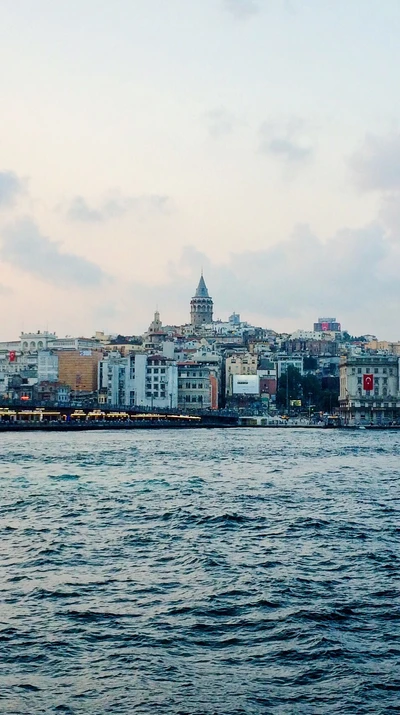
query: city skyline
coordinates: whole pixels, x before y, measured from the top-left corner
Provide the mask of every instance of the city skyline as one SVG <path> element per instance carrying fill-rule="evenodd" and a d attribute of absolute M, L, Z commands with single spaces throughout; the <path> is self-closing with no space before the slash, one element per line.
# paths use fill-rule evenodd
<path fill-rule="evenodd" d="M 1 341 L 30 329 L 53 329 L 59 334 L 91 335 L 96 330 L 126 334 L 143 334 L 157 305 L 165 324 L 189 323 L 189 307 L 202 268 L 214 302 L 214 318 L 226 319 L 235 310 L 248 322 L 280 332 L 310 329 L 318 314 L 336 315 L 351 334 L 373 333 L 382 339 L 397 340 L 400 336 L 398 311 L 400 154 L 400 101 L 397 95 L 399 5 L 394 0 L 329 4 L 312 0 L 305 6 L 297 0 L 205 0 L 200 5 L 179 0 L 120 0 L 102 8 L 92 0 L 56 5 L 40 0 L 34 6 L 4 2 L 0 32 L 5 73 L 0 82 L 4 106 L 0 165 L 0 304 L 2 312 Z"/>

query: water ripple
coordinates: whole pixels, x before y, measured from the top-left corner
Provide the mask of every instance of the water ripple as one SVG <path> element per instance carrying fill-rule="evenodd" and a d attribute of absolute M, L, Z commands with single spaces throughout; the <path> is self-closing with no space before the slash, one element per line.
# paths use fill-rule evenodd
<path fill-rule="evenodd" d="M 0 564 L 0 712 L 8 715 L 62 713 L 73 715 L 107 713 L 145 715 L 276 715 L 387 714 L 399 712 L 400 612 L 400 518 L 400 434 L 249 430 L 230 431 L 47 434 L 26 434 L 22 444 L 17 434 L 4 434 L 1 441 Z"/>

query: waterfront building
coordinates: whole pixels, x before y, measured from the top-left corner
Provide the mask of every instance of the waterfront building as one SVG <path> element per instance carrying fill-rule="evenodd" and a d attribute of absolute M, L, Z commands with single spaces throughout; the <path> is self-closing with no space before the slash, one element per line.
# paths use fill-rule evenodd
<path fill-rule="evenodd" d="M 131 354 L 124 358 L 116 351 L 109 354 L 98 364 L 99 402 L 115 407 L 137 407 L 155 409 L 172 409 L 177 407 L 178 395 L 178 373 L 175 361 L 162 354 Z"/>
<path fill-rule="evenodd" d="M 195 410 L 202 409 L 218 409 L 219 377 L 219 369 L 216 364 L 196 363 L 192 361 L 178 362 L 178 408 L 183 409 Z"/>
<path fill-rule="evenodd" d="M 68 385 L 75 392 L 93 392 L 97 391 L 98 383 L 98 364 L 102 357 L 102 352 L 98 350 L 82 350 L 68 349 L 68 350 L 58 350 L 58 377 L 59 381 Z"/>
<path fill-rule="evenodd" d="M 277 371 L 275 363 L 268 359 L 262 358 L 259 365 L 257 372 L 259 379 L 259 388 L 261 397 L 268 398 L 272 398 L 276 395 L 277 385 Z"/>
<path fill-rule="evenodd" d="M 37 375 L 39 383 L 46 382 L 58 382 L 58 356 L 57 351 L 47 350 L 38 350 L 37 367 Z"/>
<path fill-rule="evenodd" d="M 172 409 L 176 407 L 178 402 L 178 369 L 175 362 L 162 354 L 156 354 L 152 355 L 137 355 L 135 359 L 135 405 L 161 409 Z"/>
<path fill-rule="evenodd" d="M 71 393 L 71 388 L 67 385 L 52 381 L 44 381 L 37 384 L 34 391 L 35 399 L 40 403 L 49 403 L 61 406 L 70 403 Z"/>
<path fill-rule="evenodd" d="M 209 295 L 207 287 L 202 273 L 194 296 L 191 300 L 190 306 L 191 310 L 191 324 L 192 328 L 199 328 L 205 325 L 211 324 L 213 320 L 213 303 L 212 299 Z"/>
<path fill-rule="evenodd" d="M 340 364 L 340 386 L 339 405 L 340 415 L 344 423 L 348 425 L 369 424 L 377 424 L 397 421 L 400 412 L 399 377 L 399 358 L 393 355 L 377 354 L 353 354 L 342 357 Z"/>

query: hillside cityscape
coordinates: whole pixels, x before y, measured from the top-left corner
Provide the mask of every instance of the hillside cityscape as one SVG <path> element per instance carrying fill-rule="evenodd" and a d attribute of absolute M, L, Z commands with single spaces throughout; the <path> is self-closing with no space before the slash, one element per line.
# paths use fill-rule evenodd
<path fill-rule="evenodd" d="M 156 311 L 147 331 L 141 336 L 108 335 L 97 331 L 93 337 L 59 337 L 54 333 L 43 331 L 21 334 L 19 339 L 0 343 L 0 403 L 3 408 L 11 405 L 22 404 L 124 409 L 156 410 L 178 410 L 191 413 L 222 410 L 248 414 L 291 417 L 302 416 L 312 420 L 321 419 L 321 415 L 335 415 L 344 424 L 395 423 L 400 415 L 399 364 L 400 342 L 379 341 L 374 335 L 350 336 L 334 317 L 320 317 L 309 331 L 300 329 L 288 334 L 250 325 L 234 311 L 227 322 L 213 321 L 213 301 L 202 274 L 190 304 L 190 322 L 181 326 L 163 325 L 160 313 Z"/>

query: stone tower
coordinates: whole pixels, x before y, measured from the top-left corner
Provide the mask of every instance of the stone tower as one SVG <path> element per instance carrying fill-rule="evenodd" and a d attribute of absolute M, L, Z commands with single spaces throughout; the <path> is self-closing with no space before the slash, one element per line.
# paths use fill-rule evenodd
<path fill-rule="evenodd" d="M 191 324 L 195 327 L 199 327 L 205 324 L 210 324 L 213 319 L 213 300 L 209 295 L 208 290 L 203 277 L 202 273 L 195 295 L 191 300 Z"/>

